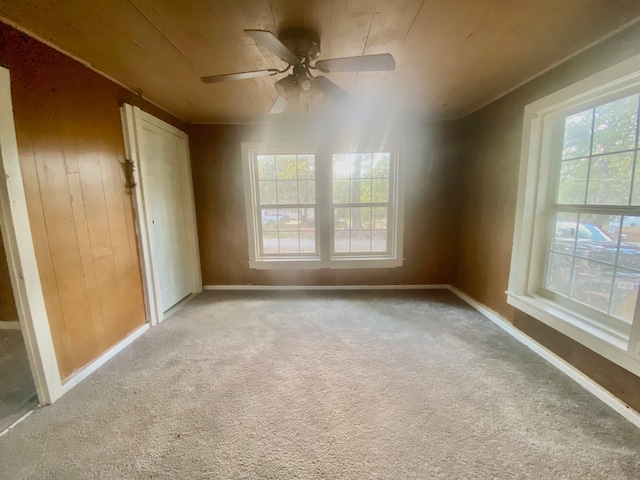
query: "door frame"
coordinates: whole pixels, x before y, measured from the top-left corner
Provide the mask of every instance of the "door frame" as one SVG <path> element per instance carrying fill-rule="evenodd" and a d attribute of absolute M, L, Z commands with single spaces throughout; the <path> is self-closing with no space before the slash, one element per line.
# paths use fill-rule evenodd
<path fill-rule="evenodd" d="M 139 108 L 126 103 L 121 106 L 121 115 L 124 131 L 126 159 L 133 162 L 133 181 L 136 185 L 131 189 L 134 200 L 135 221 L 137 233 L 147 316 L 152 327 L 162 322 L 165 317 L 162 307 L 158 269 L 153 254 L 154 241 L 151 232 L 152 221 L 149 200 L 146 195 L 143 177 L 146 172 L 144 144 L 140 140 L 145 122 L 174 135 L 180 140 L 183 147 L 180 152 L 180 177 L 182 184 L 183 201 L 186 208 L 185 217 L 190 277 L 190 291 L 192 295 L 202 292 L 202 286 L 195 205 L 188 139 L 188 135 L 177 128 L 143 111 Z"/>
<path fill-rule="evenodd" d="M 18 152 L 12 104 L 10 74 L 8 69 L 0 66 L 0 178 L 0 227 L 8 264 L 8 268 L 20 325 L 39 401 L 43 405 L 50 404 L 62 396 L 64 392 L 46 309 L 30 224 Z"/>

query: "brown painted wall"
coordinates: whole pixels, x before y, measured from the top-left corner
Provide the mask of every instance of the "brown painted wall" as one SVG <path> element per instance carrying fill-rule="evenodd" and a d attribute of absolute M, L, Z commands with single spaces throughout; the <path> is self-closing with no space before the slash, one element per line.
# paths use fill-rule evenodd
<path fill-rule="evenodd" d="M 616 395 L 640 409 L 640 379 L 628 373 L 622 374 L 621 369 L 538 322 L 519 313 L 507 304 L 505 292 L 508 282 L 515 215 L 524 106 L 534 101 L 634 55 L 640 54 L 640 26 L 635 26 L 574 58 L 461 121 L 461 127 L 464 151 L 461 157 L 462 194 L 460 201 L 460 217 L 457 237 L 460 245 L 454 284 L 474 298 L 504 316 L 528 334 L 607 387 Z"/>
<path fill-rule="evenodd" d="M 124 190 L 121 163 L 124 159 L 124 145 L 119 109 L 123 101 L 134 102 L 184 128 L 179 121 L 137 99 L 134 95 L 71 59 L 5 25 L 0 24 L 0 64 L 10 70 L 16 133 L 29 214 L 45 301 L 61 375 L 65 378 L 98 356 L 146 321 L 131 198 Z"/>
<path fill-rule="evenodd" d="M 0 321 L 17 321 L 18 319 L 15 303 L 13 296 L 13 292 L 10 280 L 6 256 L 3 243 L 0 238 Z"/>
<path fill-rule="evenodd" d="M 444 123 L 437 124 L 371 125 L 365 128 L 354 128 L 354 124 L 334 118 L 306 126 L 192 125 L 190 129 L 190 139 L 203 283 L 215 285 L 250 284 L 269 285 L 412 284 L 451 283 L 451 262 L 453 257 L 452 238 L 455 225 L 452 206 L 456 196 L 455 176 L 456 172 L 455 156 L 451 147 L 451 125 Z M 311 138 L 323 145 L 352 143 L 357 136 L 363 145 L 371 142 L 361 135 L 366 130 L 373 142 L 384 136 L 392 143 L 400 145 L 405 185 L 405 205 L 404 266 L 392 269 L 280 271 L 257 271 L 249 268 L 240 142 L 268 138 L 273 140 L 292 141 Z"/>

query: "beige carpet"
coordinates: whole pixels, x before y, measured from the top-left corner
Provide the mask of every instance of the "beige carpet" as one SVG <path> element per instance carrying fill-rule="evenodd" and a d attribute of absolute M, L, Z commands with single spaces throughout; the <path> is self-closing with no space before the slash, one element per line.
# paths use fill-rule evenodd
<path fill-rule="evenodd" d="M 0 440 L 0 478 L 7 479 L 337 479 L 640 479 L 640 431 L 448 292 L 380 292 L 252 293 L 205 293 L 160 326 L 155 328 L 54 405 L 39 410 Z"/>

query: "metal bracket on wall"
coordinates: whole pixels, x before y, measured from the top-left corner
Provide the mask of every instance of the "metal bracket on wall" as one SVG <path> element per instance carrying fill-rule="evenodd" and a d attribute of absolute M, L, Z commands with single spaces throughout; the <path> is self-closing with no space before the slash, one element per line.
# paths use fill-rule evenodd
<path fill-rule="evenodd" d="M 125 175 L 125 188 L 127 193 L 131 193 L 131 191 L 137 184 L 135 183 L 134 176 L 135 165 L 133 161 L 129 159 L 125 159 L 122 163 L 122 167 Z"/>

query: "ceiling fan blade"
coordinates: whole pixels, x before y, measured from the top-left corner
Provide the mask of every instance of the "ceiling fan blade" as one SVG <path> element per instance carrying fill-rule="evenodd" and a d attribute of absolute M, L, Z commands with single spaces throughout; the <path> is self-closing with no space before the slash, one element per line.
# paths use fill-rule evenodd
<path fill-rule="evenodd" d="M 275 101 L 270 111 L 270 114 L 279 114 L 283 113 L 286 109 L 288 105 L 288 102 L 286 98 L 282 96 L 278 96 Z"/>
<path fill-rule="evenodd" d="M 395 70 L 396 64 L 393 56 L 387 52 L 383 54 L 366 55 L 364 56 L 339 58 L 333 59 L 320 60 L 316 62 L 315 67 L 321 71 L 326 73 L 333 72 L 348 72 L 371 71 L 388 71 Z"/>
<path fill-rule="evenodd" d="M 336 84 L 325 77 L 319 76 L 314 78 L 314 83 L 315 87 L 319 88 L 323 93 L 335 101 L 339 103 L 348 103 L 352 101 L 353 97 L 343 89 Z"/>
<path fill-rule="evenodd" d="M 235 73 L 201 77 L 201 81 L 207 84 L 218 83 L 226 81 L 235 80 L 240 80 L 274 75 L 280 72 L 276 69 L 269 69 L 267 70 L 262 70 L 256 71 Z"/>
<path fill-rule="evenodd" d="M 263 30 L 245 30 L 244 32 L 253 38 L 256 43 L 263 46 L 280 58 L 291 65 L 298 65 L 300 61 L 293 52 L 292 52 L 271 32 Z"/>

